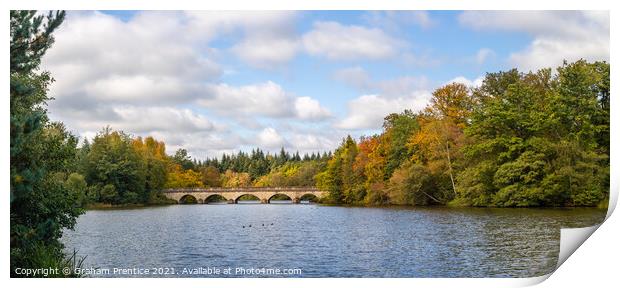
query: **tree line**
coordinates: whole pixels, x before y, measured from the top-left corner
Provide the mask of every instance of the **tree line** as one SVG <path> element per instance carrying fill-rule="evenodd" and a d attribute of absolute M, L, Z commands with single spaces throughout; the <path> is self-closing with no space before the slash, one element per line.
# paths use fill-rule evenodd
<path fill-rule="evenodd" d="M 521 207 L 544 206 L 605 206 L 609 197 L 609 127 L 610 121 L 609 64 L 604 62 L 591 63 L 582 60 L 572 63 L 565 63 L 556 69 L 542 69 L 535 72 L 524 73 L 514 69 L 507 71 L 487 74 L 481 87 L 473 88 L 457 83 L 448 84 L 434 91 L 431 101 L 423 111 L 416 113 L 406 110 L 402 113 L 387 115 L 381 134 L 362 138 L 357 142 L 350 137 L 344 139 L 323 171 L 316 176 L 318 186 L 330 192 L 326 202 L 341 204 L 381 205 L 386 204 Z"/>
<path fill-rule="evenodd" d="M 298 152 L 292 154 L 282 149 L 279 154 L 272 155 L 257 148 L 250 153 L 240 152 L 235 155 L 223 154 L 220 159 L 208 158 L 204 161 L 198 161 L 190 157 L 185 149 L 179 149 L 171 156 L 167 155 L 165 143 L 150 137 L 133 137 L 121 131 L 116 131 L 106 127 L 93 138 L 92 142 L 85 140 L 82 146 L 76 151 L 75 171 L 69 175 L 69 187 L 78 194 L 80 205 L 85 206 L 95 203 L 122 204 L 163 204 L 171 202 L 163 196 L 161 190 L 168 188 L 237 187 L 309 186 L 315 186 L 314 177 L 330 157 L 330 153 L 317 154 L 313 153 L 300 156 Z"/>
<path fill-rule="evenodd" d="M 235 154 L 224 154 L 219 158 L 212 158 L 208 157 L 203 161 L 190 158 L 185 148 L 177 150 L 171 159 L 176 165 L 169 169 L 168 180 L 165 186 L 169 188 L 175 188 L 184 187 L 188 188 L 203 187 L 242 187 L 255 186 L 259 187 L 292 186 L 315 186 L 314 176 L 331 156 L 331 152 L 315 153 L 300 155 L 299 152 L 291 153 L 283 148 L 277 153 L 266 153 L 259 148 L 257 148 L 248 153 L 241 151 Z"/>

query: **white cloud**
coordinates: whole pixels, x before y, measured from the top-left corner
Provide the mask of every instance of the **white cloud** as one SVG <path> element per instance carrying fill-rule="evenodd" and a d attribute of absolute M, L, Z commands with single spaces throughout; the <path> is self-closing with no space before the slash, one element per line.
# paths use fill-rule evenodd
<path fill-rule="evenodd" d="M 338 70 L 334 73 L 334 78 L 351 86 L 357 89 L 362 90 L 373 89 L 371 88 L 373 82 L 370 75 L 368 74 L 366 70 L 361 67 L 357 66 L 353 67 L 345 68 Z"/>
<path fill-rule="evenodd" d="M 234 32 L 239 30 L 247 35 L 255 33 L 276 35 L 274 34 L 284 34 L 289 33 L 297 17 L 297 12 L 293 11 L 185 11 L 184 13 L 187 17 L 188 26 L 192 29 L 191 34 L 205 36 L 205 32 L 209 32 L 206 36 L 214 37 L 218 34 L 224 34 Z"/>
<path fill-rule="evenodd" d="M 95 101 L 108 101 L 137 104 L 147 102 L 185 103 L 205 94 L 205 84 L 218 81 L 223 72 L 219 65 L 213 61 L 217 49 L 209 48 L 208 43 L 220 34 L 241 32 L 241 39 L 230 49 L 241 59 L 254 66 L 268 68 L 282 65 L 294 57 L 297 47 L 293 26 L 296 13 L 287 11 L 230 12 L 222 11 L 199 11 L 177 12 L 145 11 L 138 13 L 125 22 L 113 16 L 98 12 L 86 12 L 72 11 L 65 22 L 55 34 L 56 42 L 43 59 L 43 68 L 52 72 L 57 81 L 51 87 L 51 93 L 58 101 L 52 102 L 59 114 L 66 106 L 91 104 Z"/>
<path fill-rule="evenodd" d="M 152 135 L 158 139 L 166 139 L 167 150 L 169 154 L 180 148 L 187 149 L 190 155 L 199 159 L 203 159 L 207 157 L 218 157 L 225 153 L 229 154 L 238 152 L 241 146 L 247 144 L 247 140 L 232 132 L 222 132 L 218 133 L 212 132 L 173 133 L 169 131 L 152 133 Z"/>
<path fill-rule="evenodd" d="M 476 53 L 475 58 L 475 62 L 480 65 L 487 61 L 490 58 L 495 56 L 495 52 L 493 50 L 486 48 L 482 48 Z"/>
<path fill-rule="evenodd" d="M 427 78 L 422 76 L 421 77 L 409 76 L 402 76 L 393 79 L 389 79 L 377 81 L 374 85 L 376 90 L 381 92 L 382 95 L 386 97 L 401 97 L 409 95 L 416 92 L 428 89 L 430 84 Z"/>
<path fill-rule="evenodd" d="M 287 92 L 279 85 L 273 82 L 269 81 L 268 82 L 237 87 L 221 84 L 215 85 L 210 88 L 211 96 L 197 101 L 203 106 L 212 109 L 217 113 L 228 116 L 242 118 L 252 116 L 281 117 L 287 117 L 296 118 L 304 120 L 311 119 L 321 119 L 329 117 L 330 113 L 326 108 L 322 107 L 318 101 L 309 97 L 296 97 Z"/>
<path fill-rule="evenodd" d="M 263 147 L 267 149 L 275 149 L 286 146 L 286 141 L 275 129 L 271 127 L 267 127 L 260 132 L 257 136 L 258 144 L 259 142 L 260 147 Z"/>
<path fill-rule="evenodd" d="M 312 30 L 303 35 L 302 42 L 307 52 L 313 55 L 323 56 L 329 59 L 336 60 L 369 59 L 383 59 L 391 57 L 397 54 L 398 49 L 402 43 L 386 34 L 382 30 L 375 28 L 367 28 L 362 26 L 350 25 L 346 26 L 336 22 L 315 22 Z"/>
<path fill-rule="evenodd" d="M 172 103 L 180 103 L 185 102 L 198 95 L 206 93 L 205 86 L 199 83 L 186 83 L 181 79 L 169 76 L 137 75 L 111 75 L 104 78 L 93 80 L 91 82 L 83 84 L 82 89 L 79 93 L 79 97 L 87 97 L 91 100 L 103 101 L 119 103 L 135 103 L 154 102 L 160 104 L 163 102 Z"/>
<path fill-rule="evenodd" d="M 318 151 L 323 151 L 332 150 L 338 146 L 340 139 L 340 135 L 337 133 L 332 133 L 329 135 L 324 135 L 317 133 L 295 133 L 288 138 L 290 138 L 289 143 L 295 150 L 299 150 L 301 154 L 302 153 L 310 153 Z"/>
<path fill-rule="evenodd" d="M 114 112 L 119 116 L 119 128 L 139 133 L 146 133 L 154 131 L 198 132 L 205 131 L 213 131 L 216 127 L 212 122 L 202 115 L 199 115 L 188 109 L 179 109 L 168 107 L 149 107 L 145 108 L 129 107 L 114 108 Z"/>
<path fill-rule="evenodd" d="M 326 108 L 322 107 L 318 101 L 309 97 L 297 97 L 294 104 L 296 116 L 302 119 L 323 119 L 331 116 L 331 113 Z"/>
<path fill-rule="evenodd" d="M 403 76 L 391 79 L 375 80 L 370 76 L 366 70 L 358 66 L 341 69 L 334 73 L 334 78 L 347 84 L 365 93 L 378 93 L 386 97 L 401 97 L 409 94 L 413 91 L 427 89 L 429 85 L 429 80 L 425 77 Z"/>
<path fill-rule="evenodd" d="M 69 127 L 83 131 L 87 131 L 86 135 L 91 135 L 109 124 L 112 128 L 122 130 L 129 133 L 146 134 L 158 131 L 193 132 L 215 131 L 221 129 L 223 126 L 215 124 L 204 116 L 196 113 L 188 109 L 181 109 L 170 107 L 151 107 L 129 106 L 121 106 L 117 107 L 105 107 L 88 111 L 71 110 L 62 117 L 60 117 Z"/>
<path fill-rule="evenodd" d="M 245 64 L 263 69 L 282 68 L 299 53 L 307 53 L 332 60 L 349 59 L 383 59 L 402 55 L 403 42 L 390 36 L 380 29 L 332 22 L 316 22 L 308 33 L 299 35 L 295 25 L 296 13 L 287 11 L 235 12 L 210 12 L 194 11 L 184 12 L 144 11 L 124 20 L 99 12 L 71 11 L 55 35 L 56 41 L 43 60 L 42 68 L 50 71 L 57 81 L 51 87 L 50 95 L 56 98 L 49 107 L 52 120 L 61 120 L 84 137 L 92 137 L 106 125 L 139 136 L 153 136 L 166 142 L 169 153 L 179 148 L 188 149 L 192 155 L 200 158 L 238 150 L 244 147 L 285 148 L 307 152 L 334 149 L 345 131 L 329 128 L 332 113 L 315 98 L 297 95 L 270 81 L 238 86 L 222 83 L 222 75 L 242 77 L 244 67 L 221 67 L 218 60 L 231 54 Z M 358 82 L 363 89 L 377 91 L 381 95 L 369 100 L 363 96 L 350 102 L 348 116 L 342 121 L 342 127 L 380 126 L 383 118 L 388 112 L 398 112 L 415 105 L 420 84 L 420 78 L 411 77 L 374 81 L 369 77 Z M 362 105 L 366 99 L 372 110 L 379 110 L 376 117 L 369 114 L 370 120 L 358 115 L 366 113 Z M 225 47 L 209 47 L 213 42 L 222 38 Z M 425 26 L 424 15 L 417 15 L 418 25 Z M 356 117 L 365 118 L 356 124 L 349 119 Z"/>
<path fill-rule="evenodd" d="M 223 34 L 237 32 L 243 34 L 243 38 L 231 47 L 231 51 L 240 59 L 251 66 L 263 69 L 272 69 L 282 67 L 294 58 L 299 49 L 297 36 L 294 29 L 297 12 L 293 11 L 189 11 L 187 13 L 191 23 L 198 35 L 205 34 L 204 30 L 212 31 L 212 34 Z"/>
<path fill-rule="evenodd" d="M 197 101 L 203 106 L 209 108 L 220 114 L 237 117 L 257 116 L 280 117 L 288 116 L 289 112 L 288 107 L 290 107 L 290 98 L 282 88 L 274 82 L 268 81 L 268 82 L 252 85 L 241 86 L 237 87 L 226 84 L 218 84 L 211 87 L 211 96 Z"/>
<path fill-rule="evenodd" d="M 391 79 L 375 80 L 361 67 L 351 67 L 339 70 L 334 73 L 334 78 L 347 84 L 357 89 L 363 93 L 369 93 L 354 99 L 348 102 L 348 109 L 346 117 L 335 123 L 336 128 L 351 130 L 360 129 L 379 129 L 383 122 L 384 117 L 391 113 L 399 113 L 407 109 L 415 111 L 423 109 L 429 101 L 431 94 L 428 89 L 430 85 L 428 80 L 424 77 L 403 76 Z"/>
<path fill-rule="evenodd" d="M 445 85 L 453 83 L 460 83 L 465 85 L 469 87 L 479 87 L 483 84 L 484 76 L 481 76 L 473 80 L 471 80 L 463 76 L 459 76 L 443 84 Z"/>
<path fill-rule="evenodd" d="M 391 98 L 387 98 L 376 95 L 364 95 L 349 102 L 348 105 L 348 113 L 346 117 L 335 125 L 337 128 L 346 129 L 379 129 L 383 122 L 384 117 L 391 113 L 399 113 L 407 109 L 418 111 L 424 108 L 431 96 L 430 93 L 421 91 L 405 97 Z"/>
<path fill-rule="evenodd" d="M 431 17 L 428 11 L 371 11 L 363 17 L 373 26 L 378 26 L 393 31 L 401 31 L 404 25 L 416 25 L 423 28 L 429 28 L 436 24 L 436 20 Z"/>
<path fill-rule="evenodd" d="M 265 69 L 272 69 L 282 67 L 290 61 L 296 54 L 298 50 L 298 43 L 295 39 L 285 38 L 272 38 L 252 37 L 254 38 L 249 38 L 235 45 L 232 50 L 239 58 L 254 67 Z"/>
<path fill-rule="evenodd" d="M 55 34 L 56 42 L 43 59 L 43 67 L 51 71 L 57 81 L 51 88 L 51 94 L 61 101 L 65 98 L 83 98 L 143 101 L 150 99 L 161 100 L 161 93 L 166 93 L 168 101 L 179 102 L 194 94 L 195 90 L 187 87 L 195 87 L 206 81 L 210 81 L 220 76 L 220 67 L 197 49 L 192 41 L 178 31 L 184 28 L 180 20 L 172 14 L 166 16 L 155 13 L 142 12 L 128 22 L 124 22 L 112 16 L 96 12 L 69 13 L 66 21 Z M 154 90 L 159 90 L 162 92 L 153 94 Z M 158 29 L 151 29 L 155 24 Z M 152 85 L 160 85 L 154 89 Z"/>
<path fill-rule="evenodd" d="M 609 60 L 609 12 L 605 11 L 476 11 L 466 11 L 459 16 L 460 23 L 478 30 L 494 30 L 517 31 L 525 32 L 532 36 L 533 40 L 525 50 L 515 52 L 509 56 L 510 63 L 523 70 L 533 70 L 541 68 L 560 66 L 563 60 L 574 61 L 582 58 L 590 61 L 603 60 Z"/>

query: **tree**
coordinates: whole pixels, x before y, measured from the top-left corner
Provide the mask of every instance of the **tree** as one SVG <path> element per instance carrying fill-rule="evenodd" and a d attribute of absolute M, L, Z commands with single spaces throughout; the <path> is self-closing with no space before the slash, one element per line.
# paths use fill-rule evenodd
<path fill-rule="evenodd" d="M 195 169 L 194 165 L 195 166 L 190 157 L 186 149 L 178 149 L 175 153 L 172 159 L 176 164 L 181 165 L 182 168 L 186 170 L 189 169 Z"/>
<path fill-rule="evenodd" d="M 54 42 L 53 33 L 64 20 L 65 12 L 49 12 L 47 16 L 37 15 L 36 11 L 10 11 L 10 210 L 10 234 L 11 276 L 16 277 L 14 268 L 66 267 L 68 263 L 62 250 L 63 246 L 59 240 L 64 229 L 72 229 L 78 216 L 82 211 L 78 205 L 79 198 L 67 189 L 64 179 L 68 173 L 68 167 L 72 167 L 76 152 L 77 138 L 71 135 L 61 123 L 50 123 L 44 107 L 50 98 L 47 94 L 49 85 L 53 80 L 49 72 L 39 70 L 41 59 Z"/>
<path fill-rule="evenodd" d="M 251 186 L 251 179 L 249 173 L 242 173 L 234 172 L 231 170 L 227 170 L 222 177 L 222 187 L 247 187 Z"/>
<path fill-rule="evenodd" d="M 418 163 L 407 162 L 394 172 L 389 181 L 388 188 L 390 203 L 398 205 L 417 205 L 444 204 L 449 200 L 440 191 L 437 186 L 440 182 L 427 167 Z"/>
<path fill-rule="evenodd" d="M 318 174 L 316 177 L 318 187 L 327 191 L 328 195 L 326 201 L 337 204 L 342 203 L 348 203 L 357 199 L 356 195 L 360 186 L 356 185 L 360 181 L 353 172 L 353 163 L 357 154 L 357 145 L 351 136 L 347 136 L 336 150 L 332 158 L 328 161 L 326 170 Z"/>
<path fill-rule="evenodd" d="M 557 69 L 557 74 L 553 75 L 550 69 L 542 69 L 535 73 L 522 74 L 514 72 L 488 75 L 483 85 L 476 92 L 479 105 L 472 114 L 471 123 L 465 131 L 472 141 L 464 147 L 467 166 L 460 176 L 458 201 L 473 205 L 523 206 L 594 206 L 608 197 L 609 173 L 608 151 L 606 145 L 607 117 L 608 75 L 605 62 L 589 63 L 582 60 L 570 64 L 566 63 Z"/>
<path fill-rule="evenodd" d="M 440 190 L 443 200 L 454 198 L 457 194 L 455 181 L 458 164 L 462 158 L 462 153 L 461 149 L 465 141 L 464 130 L 468 125 L 474 104 L 474 99 L 468 88 L 464 84 L 452 83 L 439 88 L 433 92 L 433 96 L 429 104 L 418 118 L 420 129 L 409 138 L 408 146 L 413 152 L 412 161 L 425 166 L 437 182 L 436 189 Z"/>
<path fill-rule="evenodd" d="M 411 134 L 419 128 L 417 121 L 417 116 L 410 110 L 406 110 L 399 114 L 393 113 L 385 117 L 383 127 L 389 144 L 386 156 L 387 156 L 385 170 L 384 178 L 386 181 L 398 166 L 411 156 L 406 146 L 406 144 Z"/>
<path fill-rule="evenodd" d="M 89 185 L 104 187 L 111 184 L 116 192 L 113 199 L 101 197 L 100 201 L 114 204 L 135 203 L 144 203 L 150 196 L 151 191 L 147 190 L 147 186 L 150 190 L 159 184 L 153 184 L 160 180 L 153 179 L 147 184 L 147 162 L 135 147 L 135 143 L 130 136 L 121 131 L 114 131 L 108 127 L 106 127 L 96 135 L 90 147 L 90 152 L 86 158 L 84 174 Z M 149 171 L 158 175 L 160 171 Z M 104 192 L 112 192 L 110 188 Z M 108 195 L 115 193 L 108 193 Z"/>
<path fill-rule="evenodd" d="M 134 150 L 139 154 L 145 166 L 145 185 L 144 189 L 145 193 L 141 197 L 140 201 L 144 203 L 156 201 L 160 191 L 164 186 L 167 178 L 167 166 L 168 158 L 165 152 L 165 146 L 164 142 L 158 141 L 151 137 L 146 137 L 143 141 L 140 136 L 132 141 Z"/>
<path fill-rule="evenodd" d="M 191 169 L 183 170 L 181 166 L 177 164 L 171 164 L 168 172 L 165 187 L 168 188 L 198 188 L 203 187 L 202 174 Z"/>
<path fill-rule="evenodd" d="M 70 174 L 65 182 L 66 189 L 70 192 L 71 198 L 77 199 L 77 204 L 82 207 L 86 205 L 86 204 L 90 202 L 88 198 L 86 193 L 88 190 L 87 184 L 84 177 L 80 174 L 75 172 Z"/>
<path fill-rule="evenodd" d="M 254 183 L 254 187 L 311 187 L 315 186 L 315 181 L 314 177 L 321 169 L 322 165 L 317 161 L 308 160 L 303 162 L 289 162 L 272 170 L 269 174 L 264 175 L 258 178 Z"/>
<path fill-rule="evenodd" d="M 201 168 L 200 173 L 201 171 L 201 179 L 205 187 L 220 187 L 221 185 L 221 177 L 218 169 L 212 166 L 209 166 Z"/>
<path fill-rule="evenodd" d="M 366 195 L 364 197 L 364 203 L 369 205 L 376 204 L 385 204 L 387 201 L 387 196 L 385 192 L 386 168 L 390 141 L 389 135 L 383 134 L 383 135 L 364 138 L 360 141 L 359 150 L 354 167 L 358 174 L 365 178 L 365 183 L 364 183 Z"/>

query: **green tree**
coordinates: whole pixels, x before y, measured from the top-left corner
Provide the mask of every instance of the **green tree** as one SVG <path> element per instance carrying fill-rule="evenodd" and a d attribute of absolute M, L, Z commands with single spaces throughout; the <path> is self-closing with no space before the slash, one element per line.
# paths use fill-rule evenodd
<path fill-rule="evenodd" d="M 178 149 L 175 153 L 172 159 L 176 164 L 181 165 L 181 166 L 184 170 L 191 169 L 195 169 L 194 164 L 186 149 Z"/>
<path fill-rule="evenodd" d="M 65 182 L 66 189 L 70 192 L 71 198 L 77 199 L 77 204 L 82 207 L 83 207 L 90 202 L 87 196 L 88 187 L 84 177 L 80 174 L 75 172 L 70 174 Z"/>
<path fill-rule="evenodd" d="M 408 140 L 413 132 L 419 129 L 419 126 L 417 122 L 417 116 L 410 110 L 406 110 L 399 114 L 393 113 L 385 117 L 383 126 L 384 130 L 384 133 L 389 141 L 389 147 L 387 151 L 387 156 L 384 177 L 384 179 L 389 179 L 395 169 L 402 163 L 411 156 L 406 146 Z"/>
<path fill-rule="evenodd" d="M 474 205 L 522 206 L 594 206 L 608 197 L 609 169 L 607 141 L 609 84 L 608 64 L 602 62 L 590 63 L 582 60 L 570 64 L 566 63 L 557 69 L 557 74 L 553 75 L 550 69 L 544 69 L 537 72 L 524 74 L 514 72 L 488 75 L 482 87 L 476 93 L 480 102 L 472 115 L 471 124 L 465 131 L 471 139 L 471 143 L 464 148 L 468 165 L 459 178 L 459 202 Z"/>
<path fill-rule="evenodd" d="M 147 162 L 134 147 L 132 143 L 132 139 L 126 134 L 106 127 L 96 135 L 90 147 L 90 152 L 86 159 L 84 174 L 89 185 L 93 185 L 105 188 L 108 185 L 113 185 L 115 193 L 111 193 L 112 189 L 108 187 L 105 195 L 100 191 L 101 197 L 100 201 L 114 204 L 135 203 L 142 203 L 149 198 L 150 192 L 146 189 L 147 171 Z M 112 199 L 110 194 L 116 194 Z"/>
<path fill-rule="evenodd" d="M 14 273 L 16 267 L 26 268 L 57 267 L 61 268 L 69 265 L 62 250 L 63 246 L 59 240 L 65 228 L 72 229 L 78 215 L 83 211 L 79 208 L 77 196 L 69 191 L 65 185 L 64 176 L 74 164 L 76 150 L 77 138 L 70 134 L 61 123 L 49 123 L 45 106 L 50 99 L 47 94 L 49 85 L 53 80 L 50 73 L 39 69 L 41 59 L 54 41 L 52 34 L 64 20 L 65 12 L 49 12 L 47 16 L 37 15 L 36 11 L 10 11 L 10 185 L 10 239 L 11 275 L 17 277 Z M 61 177 L 49 177 L 56 175 Z"/>
<path fill-rule="evenodd" d="M 355 194 L 359 186 L 355 185 L 359 182 L 353 171 L 353 163 L 357 154 L 357 143 L 348 135 L 336 150 L 332 158 L 327 162 L 326 170 L 318 174 L 316 179 L 318 187 L 327 191 L 328 195 L 325 200 L 331 203 L 348 203 L 356 199 Z"/>

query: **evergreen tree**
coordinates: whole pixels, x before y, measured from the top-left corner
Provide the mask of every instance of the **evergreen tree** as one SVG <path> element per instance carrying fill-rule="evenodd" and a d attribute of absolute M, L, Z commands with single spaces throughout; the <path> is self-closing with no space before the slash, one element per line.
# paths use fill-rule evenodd
<path fill-rule="evenodd" d="M 65 12 L 49 12 L 47 16 L 37 15 L 36 11 L 10 11 L 10 194 L 10 235 L 11 275 L 15 277 L 15 268 L 63 267 L 69 265 L 62 250 L 63 246 L 59 240 L 63 229 L 72 229 L 78 216 L 82 211 L 79 207 L 80 196 L 65 184 L 71 168 L 75 165 L 77 138 L 69 133 L 62 124 L 49 122 L 44 105 L 51 99 L 47 94 L 49 86 L 53 80 L 49 72 L 39 70 L 41 59 L 54 42 L 53 33 L 64 20 Z"/>

